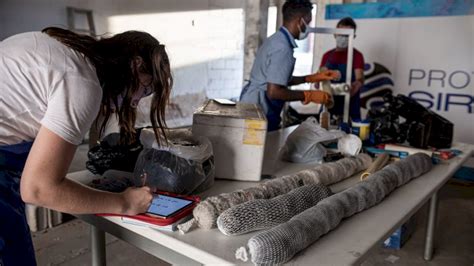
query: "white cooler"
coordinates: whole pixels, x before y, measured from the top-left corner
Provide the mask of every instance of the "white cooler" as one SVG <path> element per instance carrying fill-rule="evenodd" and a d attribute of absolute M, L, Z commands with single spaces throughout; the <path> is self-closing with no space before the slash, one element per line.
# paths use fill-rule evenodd
<path fill-rule="evenodd" d="M 194 136 L 204 136 L 210 139 L 213 147 L 215 160 L 216 178 L 246 181 L 259 181 L 261 176 L 267 125 L 266 117 L 258 106 L 254 104 L 237 103 L 236 105 L 222 105 L 212 100 L 210 100 L 194 113 L 192 130 Z"/>

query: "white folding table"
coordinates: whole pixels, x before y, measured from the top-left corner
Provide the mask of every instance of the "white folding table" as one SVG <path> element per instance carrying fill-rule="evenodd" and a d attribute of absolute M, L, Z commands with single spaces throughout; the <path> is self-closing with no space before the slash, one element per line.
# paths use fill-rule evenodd
<path fill-rule="evenodd" d="M 432 259 L 438 201 L 437 192 L 473 153 L 474 145 L 458 143 L 453 146 L 463 152 L 460 156 L 456 157 L 445 163 L 436 165 L 431 171 L 399 188 L 392 193 L 378 205 L 344 220 L 338 227 L 298 254 L 288 264 L 307 265 L 347 265 L 360 264 L 371 250 L 380 245 L 394 230 L 400 226 L 426 203 L 430 199 L 424 258 L 428 260 Z M 91 225 L 92 255 L 92 265 L 105 265 L 105 236 L 106 232 L 143 250 L 154 256 L 173 264 L 185 265 L 206 264 L 242 264 L 243 262 L 235 259 L 235 252 L 237 248 L 244 246 L 255 233 L 251 233 L 239 236 L 225 236 L 217 229 L 208 230 L 198 229 L 183 235 L 177 232 L 158 231 L 153 229 L 122 223 L 119 217 L 101 217 L 93 215 L 78 215 L 77 217 Z M 277 159 L 278 150 L 294 127 L 281 130 L 269 133 L 267 137 L 263 173 L 275 176 L 280 176 L 295 172 L 315 166 L 317 164 L 298 164 L 283 162 Z M 208 196 L 253 186 L 256 182 L 244 182 L 221 180 L 216 180 L 215 185 L 209 190 L 202 194 L 203 199 Z M 359 181 L 359 174 L 330 186 L 334 192 L 339 192 L 353 185 Z M 76 181 L 86 183 L 96 177 L 87 171 L 79 171 L 66 176 Z"/>

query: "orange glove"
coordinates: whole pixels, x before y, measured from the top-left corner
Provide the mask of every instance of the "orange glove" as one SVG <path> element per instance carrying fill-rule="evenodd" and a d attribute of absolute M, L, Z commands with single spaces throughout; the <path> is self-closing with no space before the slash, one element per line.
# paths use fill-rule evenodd
<path fill-rule="evenodd" d="M 340 78 L 340 72 L 335 70 L 326 70 L 319 72 L 309 75 L 305 77 L 305 82 L 310 83 L 314 83 L 322 81 L 337 80 Z"/>
<path fill-rule="evenodd" d="M 310 91 L 304 91 L 304 104 L 307 104 L 311 102 L 320 104 L 329 105 L 330 105 L 332 101 L 331 96 L 327 93 L 323 91 L 317 90 L 312 90 Z"/>

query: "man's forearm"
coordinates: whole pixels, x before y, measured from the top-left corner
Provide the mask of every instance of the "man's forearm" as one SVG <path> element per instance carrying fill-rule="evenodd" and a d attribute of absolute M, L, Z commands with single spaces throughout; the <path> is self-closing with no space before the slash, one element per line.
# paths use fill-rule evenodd
<path fill-rule="evenodd" d="M 351 85 L 351 96 L 355 95 L 363 86 L 363 81 L 358 80 L 354 81 Z"/>
<path fill-rule="evenodd" d="M 285 87 L 280 86 L 277 88 L 273 88 L 269 90 L 267 90 L 267 95 L 270 99 L 274 100 L 293 101 L 303 101 L 304 99 L 304 95 L 303 91 L 295 90 L 291 90 Z"/>
<path fill-rule="evenodd" d="M 288 85 L 289 86 L 300 85 L 298 84 L 306 83 L 305 78 L 307 77 L 305 76 L 293 76 L 290 81 Z"/>

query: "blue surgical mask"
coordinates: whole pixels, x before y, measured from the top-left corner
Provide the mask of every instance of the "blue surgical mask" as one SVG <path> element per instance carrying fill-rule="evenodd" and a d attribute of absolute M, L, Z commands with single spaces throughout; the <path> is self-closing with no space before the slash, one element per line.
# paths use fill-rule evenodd
<path fill-rule="evenodd" d="M 307 38 L 307 37 L 309 33 L 309 27 L 305 20 L 302 17 L 301 19 L 303 22 L 305 26 L 305 30 L 303 31 L 301 31 L 301 27 L 299 27 L 300 31 L 298 38 L 298 40 L 302 40 L 306 38 Z"/>

